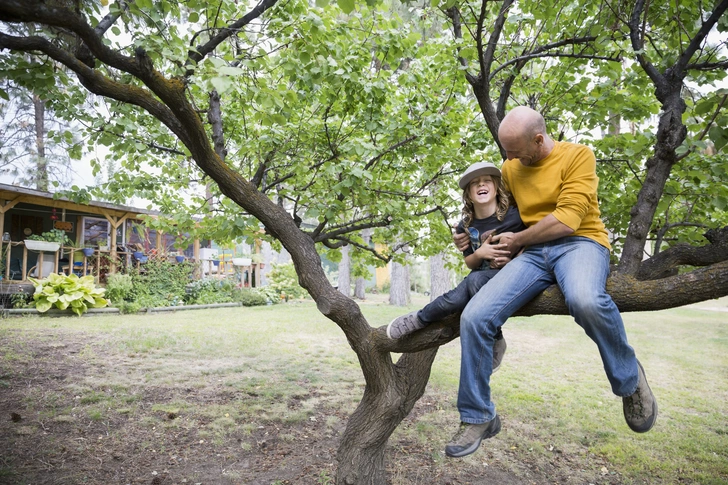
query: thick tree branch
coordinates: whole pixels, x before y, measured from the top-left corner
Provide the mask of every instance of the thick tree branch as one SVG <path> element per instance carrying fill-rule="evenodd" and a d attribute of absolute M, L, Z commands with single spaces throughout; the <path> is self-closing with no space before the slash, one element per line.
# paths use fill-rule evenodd
<path fill-rule="evenodd" d="M 723 262 L 675 276 L 655 280 L 641 281 L 629 276 L 614 274 L 607 280 L 607 290 L 622 313 L 631 312 L 656 311 L 686 305 L 724 296 L 728 293 L 728 260 Z M 373 340 L 378 349 L 391 352 L 415 352 L 440 346 L 459 337 L 459 315 L 454 315 L 398 340 L 391 340 L 386 335 L 386 326 L 371 330 Z M 552 286 L 517 312 L 514 316 L 530 316 L 542 314 L 567 315 L 568 311 L 562 295 L 557 286 Z"/>
<path fill-rule="evenodd" d="M 207 115 L 211 126 L 212 137 L 215 152 L 222 161 L 224 161 L 226 157 L 227 151 L 225 147 L 224 133 L 222 121 L 222 112 L 221 108 L 220 97 L 216 90 L 213 90 L 209 96 L 209 107 Z"/>
<path fill-rule="evenodd" d="M 700 247 L 696 247 L 686 244 L 677 245 L 659 253 L 643 262 L 637 275 L 637 279 L 644 280 L 656 279 L 665 275 L 683 265 L 702 267 L 722 262 L 728 260 L 728 226 L 721 229 L 712 229 L 704 234 L 710 243 Z"/>

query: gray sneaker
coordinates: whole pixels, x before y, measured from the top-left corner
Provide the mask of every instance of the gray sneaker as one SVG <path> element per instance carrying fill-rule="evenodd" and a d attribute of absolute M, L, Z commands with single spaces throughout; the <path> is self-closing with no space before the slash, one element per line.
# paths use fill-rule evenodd
<path fill-rule="evenodd" d="M 494 341 L 493 354 L 492 373 L 495 373 L 499 368 L 502 362 L 507 346 L 505 339 L 502 336 Z"/>
<path fill-rule="evenodd" d="M 427 325 L 419 319 L 417 315 L 418 311 L 414 311 L 412 312 L 398 317 L 391 321 L 387 327 L 387 336 L 391 339 L 398 339 L 403 336 L 412 333 L 423 328 Z"/>
<path fill-rule="evenodd" d="M 501 429 L 501 422 L 497 413 L 491 421 L 481 424 L 473 424 L 461 423 L 459 430 L 445 448 L 446 455 L 450 457 L 462 457 L 470 454 L 476 451 L 480 445 L 483 439 L 488 439 L 498 434 Z"/>
<path fill-rule="evenodd" d="M 653 426 L 656 420 L 658 412 L 657 402 L 648 384 L 642 365 L 638 362 L 638 373 L 639 379 L 637 389 L 631 396 L 623 397 L 623 409 L 625 418 L 628 425 L 633 431 L 640 433 L 649 431 Z"/>

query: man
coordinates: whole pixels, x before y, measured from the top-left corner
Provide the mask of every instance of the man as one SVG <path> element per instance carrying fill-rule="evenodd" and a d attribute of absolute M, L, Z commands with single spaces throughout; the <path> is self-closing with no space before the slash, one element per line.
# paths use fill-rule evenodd
<path fill-rule="evenodd" d="M 492 238 L 501 248 L 514 252 L 524 247 L 523 253 L 508 264 L 472 298 L 461 315 L 461 341 L 462 355 L 458 405 L 461 421 L 461 428 L 446 448 L 447 456 L 460 457 L 475 452 L 482 440 L 496 435 L 500 430 L 500 419 L 490 398 L 490 381 L 494 336 L 509 316 L 552 284 L 559 284 L 571 315 L 597 345 L 612 391 L 623 399 L 623 411 L 628 425 L 636 432 L 646 432 L 653 426 L 657 415 L 657 404 L 633 349 L 629 346 L 620 313 L 605 289 L 609 268 L 610 246 L 605 228 L 600 218 L 597 196 L 598 179 L 594 154 L 588 147 L 572 143 L 554 141 L 547 135 L 544 119 L 538 112 L 526 107 L 517 107 L 507 114 L 500 125 L 498 136 L 507 158 L 502 167 L 503 178 L 514 199 L 527 229 L 517 233 L 503 233 Z M 455 235 L 455 242 L 460 247 L 467 243 Z"/>

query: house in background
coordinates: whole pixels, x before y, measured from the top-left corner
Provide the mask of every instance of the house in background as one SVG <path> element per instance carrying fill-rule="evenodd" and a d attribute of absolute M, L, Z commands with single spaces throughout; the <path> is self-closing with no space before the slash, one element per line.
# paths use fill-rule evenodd
<path fill-rule="evenodd" d="M 181 252 L 173 247 L 178 235 L 159 232 L 145 226 L 140 216 L 157 216 L 160 212 L 102 202 L 78 203 L 65 198 L 54 198 L 52 193 L 8 185 L 0 183 L 0 232 L 2 236 L 0 255 L 0 293 L 7 294 L 18 291 L 18 286 L 29 286 L 28 277 L 45 277 L 52 272 L 61 273 L 91 274 L 102 284 L 107 274 L 126 271 L 145 262 L 149 256 L 170 258 L 170 262 L 187 259 L 204 266 L 213 262 L 204 261 L 205 253 L 198 239 Z M 53 229 L 63 231 L 71 242 L 61 247 L 50 247 L 28 239 L 34 235 L 41 235 Z M 222 276 L 232 271 L 232 261 L 216 261 L 216 276 Z M 249 269 L 251 276 L 258 268 L 252 263 Z M 196 277 L 203 277 L 203 272 L 199 271 Z"/>

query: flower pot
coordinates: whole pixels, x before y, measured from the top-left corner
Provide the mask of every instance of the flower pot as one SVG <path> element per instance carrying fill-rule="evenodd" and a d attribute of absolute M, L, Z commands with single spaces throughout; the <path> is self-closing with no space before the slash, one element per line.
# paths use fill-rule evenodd
<path fill-rule="evenodd" d="M 27 249 L 31 250 L 40 251 L 54 252 L 58 251 L 60 247 L 60 243 L 55 242 L 32 240 L 24 240 L 25 245 Z"/>
<path fill-rule="evenodd" d="M 84 255 L 84 256 L 89 257 L 93 256 L 93 255 L 95 251 L 93 248 L 82 248 L 82 250 L 81 250 Z"/>
<path fill-rule="evenodd" d="M 184 256 L 178 255 L 174 257 L 176 258 L 177 263 L 181 263 L 184 262 L 185 258 Z"/>

